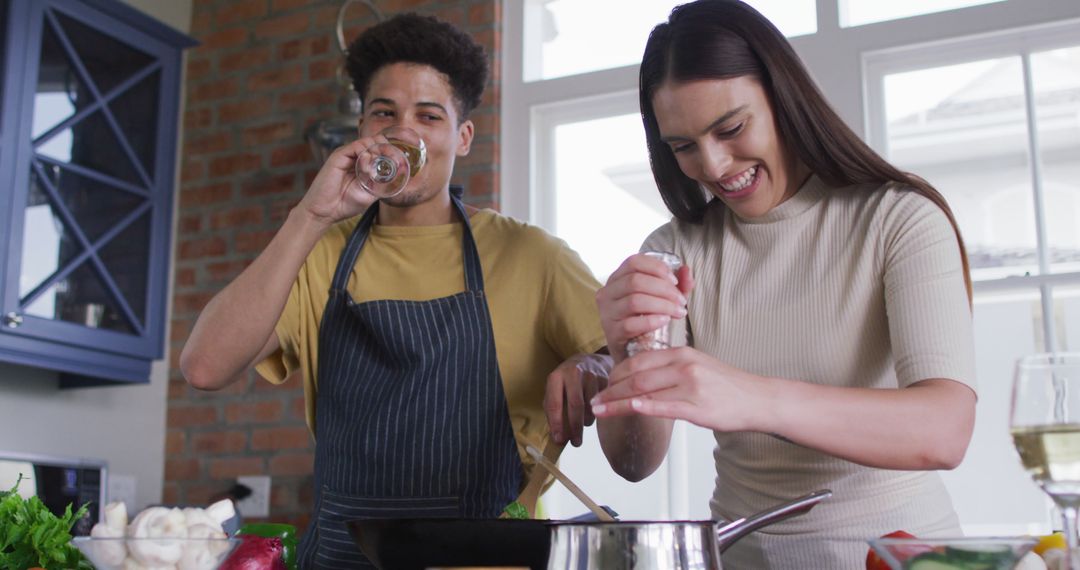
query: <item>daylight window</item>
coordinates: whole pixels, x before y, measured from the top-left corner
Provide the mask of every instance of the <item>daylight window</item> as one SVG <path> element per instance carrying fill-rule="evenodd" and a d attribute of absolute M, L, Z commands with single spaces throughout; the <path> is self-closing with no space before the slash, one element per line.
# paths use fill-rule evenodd
<path fill-rule="evenodd" d="M 839 0 L 841 27 L 847 27 L 858 26 L 872 23 L 911 17 L 985 4 L 1000 2 L 1005 0 L 907 0 L 903 2 L 884 2 L 880 0 Z"/>
<path fill-rule="evenodd" d="M 671 9 L 687 0 L 657 0 L 629 3 L 624 0 L 525 0 L 524 68 L 526 81 L 543 80 L 635 64 L 640 61 L 649 33 L 654 26 L 666 20 Z M 815 0 L 754 0 L 747 3 L 758 9 L 788 36 L 805 35 L 817 31 Z"/>
<path fill-rule="evenodd" d="M 951 204 L 967 244 L 973 277 L 977 280 L 1049 273 L 1070 273 L 1080 271 L 1080 230 L 1074 220 L 1080 219 L 1080 166 L 1075 157 L 1080 151 L 1080 47 L 1039 52 L 1031 54 L 1032 91 L 1026 91 L 1021 55 L 886 75 L 884 79 L 888 156 L 899 167 L 921 175 L 938 188 Z M 1028 131 L 1034 127 L 1040 147 L 1032 149 Z M 1027 112 L 1028 97 L 1033 104 L 1036 118 L 1030 122 Z M 1040 220 L 1043 227 L 1043 244 L 1036 238 Z M 1039 158 L 1038 171 L 1034 171 L 1030 156 Z M 1040 255 L 1045 256 L 1045 266 L 1040 266 Z"/>

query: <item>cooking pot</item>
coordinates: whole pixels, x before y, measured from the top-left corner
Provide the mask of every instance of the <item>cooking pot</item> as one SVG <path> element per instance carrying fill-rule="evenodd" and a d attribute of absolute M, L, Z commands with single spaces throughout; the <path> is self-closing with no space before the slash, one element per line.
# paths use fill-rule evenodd
<path fill-rule="evenodd" d="M 422 570 L 433 567 L 499 566 L 529 568 L 533 570 L 641 570 L 670 569 L 723 570 L 719 554 L 741 537 L 774 522 L 806 512 L 832 492 L 821 490 L 745 518 L 734 521 L 682 521 L 660 522 L 636 521 L 596 522 L 490 519 L 379 519 L 350 521 L 347 526 L 360 549 L 377 567 L 386 570 Z"/>
<path fill-rule="evenodd" d="M 720 554 L 741 537 L 770 524 L 808 511 L 819 502 L 832 495 L 830 490 L 821 490 L 753 515 L 730 522 L 698 521 L 648 522 L 579 523 L 566 522 L 553 525 L 547 570 L 722 570 Z"/>

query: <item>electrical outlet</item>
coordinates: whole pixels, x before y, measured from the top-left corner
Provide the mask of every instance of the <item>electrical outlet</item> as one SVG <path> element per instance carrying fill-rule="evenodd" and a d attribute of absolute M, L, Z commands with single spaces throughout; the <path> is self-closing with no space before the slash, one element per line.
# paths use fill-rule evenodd
<path fill-rule="evenodd" d="M 270 476 L 241 476 L 236 479 L 238 483 L 251 489 L 251 495 L 237 502 L 237 508 L 243 518 L 265 518 L 269 516 L 271 481 Z"/>

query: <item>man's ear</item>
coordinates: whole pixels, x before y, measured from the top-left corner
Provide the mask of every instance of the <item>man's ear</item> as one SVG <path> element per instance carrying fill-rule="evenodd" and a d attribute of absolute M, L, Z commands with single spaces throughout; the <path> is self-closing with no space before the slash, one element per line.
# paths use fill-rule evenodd
<path fill-rule="evenodd" d="M 459 146 L 456 153 L 457 156 L 462 157 L 468 155 L 471 149 L 471 145 L 474 135 L 474 123 L 470 120 L 464 120 L 458 128 L 459 142 Z"/>

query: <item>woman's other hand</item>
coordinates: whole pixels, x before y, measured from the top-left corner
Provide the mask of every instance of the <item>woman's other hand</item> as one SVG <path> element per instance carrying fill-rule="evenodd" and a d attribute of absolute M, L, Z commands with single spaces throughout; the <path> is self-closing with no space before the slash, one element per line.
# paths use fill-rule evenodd
<path fill-rule="evenodd" d="M 756 376 L 728 365 L 693 348 L 681 348 L 643 352 L 623 361 L 612 370 L 608 387 L 592 400 L 594 414 L 599 418 L 630 415 L 637 415 L 686 420 L 705 428 L 721 431 L 739 431 L 755 429 L 750 420 L 762 417 L 762 411 L 768 409 L 768 400 L 761 389 L 768 385 Z"/>
<path fill-rule="evenodd" d="M 627 358 L 625 348 L 630 339 L 665 326 L 673 319 L 683 318 L 686 314 L 687 296 L 693 288 L 693 280 L 690 269 L 686 265 L 674 273 L 660 260 L 641 254 L 637 254 L 628 258 L 609 278 L 606 284 L 596 294 L 602 324 L 610 351 L 617 364 Z"/>
<path fill-rule="evenodd" d="M 973 430 L 976 398 L 972 388 L 947 378 L 928 378 L 901 389 L 853 388 L 756 375 L 733 367 L 696 350 L 685 348 L 643 352 L 618 364 L 610 374 L 608 387 L 592 399 L 592 410 L 602 425 L 615 419 L 682 419 L 713 431 L 728 432 L 744 431 L 767 433 L 820 452 L 871 467 L 906 470 L 953 469 L 962 461 Z"/>

